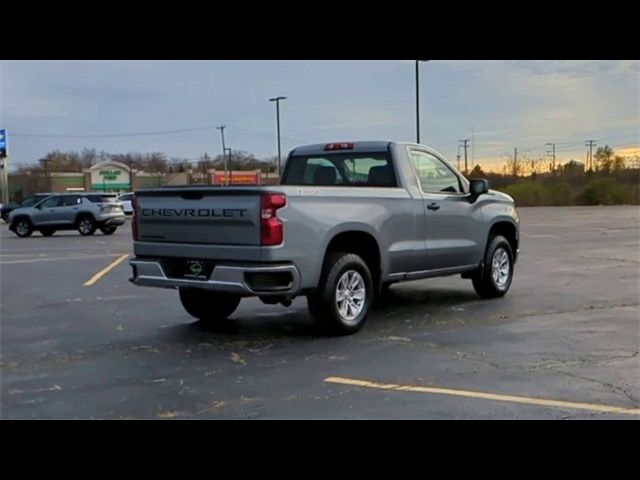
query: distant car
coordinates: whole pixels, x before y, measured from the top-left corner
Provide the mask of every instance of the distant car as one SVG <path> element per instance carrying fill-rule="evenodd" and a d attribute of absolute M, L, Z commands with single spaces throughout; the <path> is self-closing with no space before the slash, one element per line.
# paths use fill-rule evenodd
<path fill-rule="evenodd" d="M 113 234 L 119 225 L 125 224 L 125 216 L 121 206 L 115 194 L 92 193 L 80 193 L 78 194 L 63 194 L 53 195 L 29 207 L 23 207 L 13 210 L 8 217 L 9 229 L 20 237 L 28 237 L 35 231 L 39 231 L 44 236 L 51 236 L 58 230 L 70 230 L 77 229 L 81 235 L 92 235 L 98 228 L 106 235 Z"/>
<path fill-rule="evenodd" d="M 135 193 L 128 193 L 121 195 L 118 199 L 118 201 L 122 204 L 122 208 L 126 216 L 127 215 L 133 215 L 132 198 L 134 194 Z"/>
<path fill-rule="evenodd" d="M 0 208 L 0 216 L 2 220 L 8 223 L 8 216 L 10 212 L 18 208 L 23 207 L 31 207 L 36 203 L 54 194 L 52 193 L 39 193 L 28 197 L 21 202 L 11 202 L 5 205 Z"/>

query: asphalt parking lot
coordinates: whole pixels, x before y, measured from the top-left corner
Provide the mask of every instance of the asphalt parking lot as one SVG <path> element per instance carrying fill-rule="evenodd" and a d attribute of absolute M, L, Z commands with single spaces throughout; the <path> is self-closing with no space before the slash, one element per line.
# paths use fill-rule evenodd
<path fill-rule="evenodd" d="M 306 299 L 298 298 L 290 308 L 264 305 L 257 299 L 243 300 L 230 325 L 211 329 L 185 314 L 175 291 L 136 287 L 127 282 L 131 272 L 125 257 L 132 251 L 129 224 L 108 238 L 100 233 L 84 238 L 73 232 L 61 232 L 47 239 L 37 234 L 21 240 L 1 225 L 0 248 L 1 379 L 0 416 L 5 419 L 162 419 L 236 418 L 241 419 L 309 418 L 314 419 L 551 419 L 602 418 L 640 419 L 640 210 L 636 207 L 519 208 L 522 224 L 521 254 L 510 294 L 499 300 L 479 300 L 469 281 L 456 277 L 417 281 L 395 286 L 361 332 L 350 337 L 330 338 L 316 336 L 306 311 Z"/>

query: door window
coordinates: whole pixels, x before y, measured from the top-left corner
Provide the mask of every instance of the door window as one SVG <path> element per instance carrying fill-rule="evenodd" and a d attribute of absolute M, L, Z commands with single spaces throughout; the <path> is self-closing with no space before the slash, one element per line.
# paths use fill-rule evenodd
<path fill-rule="evenodd" d="M 61 206 L 62 201 L 62 197 L 50 197 L 42 202 L 41 205 L 44 208 L 52 208 Z"/>
<path fill-rule="evenodd" d="M 79 202 L 79 196 L 75 195 L 71 195 L 63 197 L 62 205 L 60 206 L 66 206 L 64 207 L 70 206 L 74 206 L 78 204 Z"/>
<path fill-rule="evenodd" d="M 420 181 L 422 191 L 430 193 L 461 193 L 462 191 L 458 176 L 443 162 L 435 156 L 427 152 L 415 150 L 411 152 L 411 159 L 414 165 Z"/>

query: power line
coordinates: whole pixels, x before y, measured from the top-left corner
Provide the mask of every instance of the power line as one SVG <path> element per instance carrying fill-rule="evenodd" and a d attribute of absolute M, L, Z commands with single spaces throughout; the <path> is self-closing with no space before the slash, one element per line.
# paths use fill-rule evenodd
<path fill-rule="evenodd" d="M 98 134 L 52 134 L 30 133 L 12 133 L 12 137 L 32 137 L 55 138 L 106 138 L 129 137 L 145 136 L 164 135 L 175 134 L 208 130 L 212 130 L 216 128 L 215 126 L 205 126 L 201 127 L 189 128 L 182 129 L 158 131 L 130 133 L 114 133 L 106 134 L 102 133 Z"/>

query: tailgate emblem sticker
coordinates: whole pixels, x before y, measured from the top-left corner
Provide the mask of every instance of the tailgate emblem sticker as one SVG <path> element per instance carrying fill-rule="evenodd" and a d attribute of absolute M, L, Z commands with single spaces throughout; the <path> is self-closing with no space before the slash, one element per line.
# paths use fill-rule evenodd
<path fill-rule="evenodd" d="M 191 262 L 190 263 L 190 267 L 189 267 L 192 274 L 196 276 L 199 276 L 203 269 L 203 267 L 202 262 L 198 261 L 193 261 Z"/>

